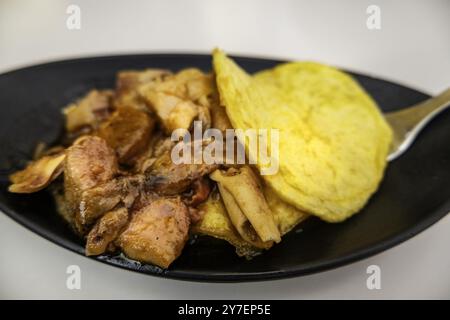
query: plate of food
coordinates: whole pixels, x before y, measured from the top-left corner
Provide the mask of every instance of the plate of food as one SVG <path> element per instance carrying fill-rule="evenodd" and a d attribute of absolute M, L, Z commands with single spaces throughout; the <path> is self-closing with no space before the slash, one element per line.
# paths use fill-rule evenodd
<path fill-rule="evenodd" d="M 46 63 L 0 74 L 0 183 L 0 209 L 14 220 L 47 239 L 65 248 L 105 263 L 141 273 L 182 280 L 227 282 L 265 280 L 298 276 L 335 268 L 373 255 L 409 239 L 445 216 L 450 210 L 450 113 L 444 111 L 437 118 L 436 100 L 419 105 L 430 96 L 416 90 L 374 77 L 346 71 L 317 62 L 289 62 L 270 59 L 227 56 L 222 50 L 214 50 L 213 55 L 175 54 L 145 54 L 84 58 Z M 403 120 L 426 110 L 414 127 L 402 126 Z M 402 109 L 418 104 L 406 118 Z M 400 126 L 406 136 L 399 136 Z"/>

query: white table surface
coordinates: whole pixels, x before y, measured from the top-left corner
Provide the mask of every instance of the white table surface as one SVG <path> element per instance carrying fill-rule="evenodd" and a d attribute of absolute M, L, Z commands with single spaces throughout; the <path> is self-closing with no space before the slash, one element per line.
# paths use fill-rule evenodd
<path fill-rule="evenodd" d="M 0 5 L 0 72 L 44 61 L 72 57 L 133 52 L 209 52 L 215 45 L 236 54 L 280 57 L 290 59 L 311 59 L 383 77 L 434 94 L 450 86 L 450 0 L 424 1 L 384 1 L 380 0 L 330 1 L 229 1 L 200 0 L 188 1 L 45 1 L 1 0 Z M 20 226 L 5 215 L 0 214 L 0 298 L 62 298 L 66 299 L 95 298 L 199 299 L 222 298 L 286 299 L 339 298 L 347 299 L 370 298 L 450 298 L 450 215 L 406 243 L 368 259 L 330 271 L 298 278 L 266 282 L 231 284 L 214 284 L 185 282 L 156 278 L 122 270 L 77 255 L 53 244 Z M 381 290 L 367 290 L 366 285 L 366 269 L 371 263 L 381 267 Z M 69 4 L 77 4 L 81 10 L 81 30 L 66 29 L 66 9 Z M 81 290 L 67 290 L 66 285 L 66 269 L 68 265 L 78 265 L 81 269 Z M 366 26 L 366 9 L 372 3 L 381 8 L 381 30 L 368 30 Z"/>

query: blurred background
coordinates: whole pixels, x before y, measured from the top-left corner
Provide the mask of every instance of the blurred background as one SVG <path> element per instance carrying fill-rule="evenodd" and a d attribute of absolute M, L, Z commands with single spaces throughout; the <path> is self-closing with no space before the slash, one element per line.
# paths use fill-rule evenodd
<path fill-rule="evenodd" d="M 173 52 L 209 53 L 216 45 L 233 54 L 281 58 L 293 60 L 315 60 L 398 82 L 430 94 L 436 94 L 450 86 L 450 1 L 388 0 L 303 1 L 297 0 L 136 0 L 130 1 L 100 0 L 0 0 L 0 73 L 17 68 L 52 60 L 84 56 L 130 53 Z M 23 228 L 0 213 L 0 298 L 176 298 L 180 299 L 213 298 L 293 299 L 302 298 L 450 298 L 450 253 L 447 246 L 450 241 L 450 217 L 445 218 L 418 236 L 395 248 L 371 258 L 336 270 L 296 279 L 246 284 L 200 284 L 153 278 L 113 268 L 74 254 L 52 244 Z M 66 267 L 73 264 L 80 265 L 82 272 L 82 290 L 67 290 L 66 285 Z M 366 286 L 366 267 L 372 264 L 380 265 L 382 272 L 382 290 L 368 290 Z M 367 22 L 370 15 L 366 10 L 372 4 L 380 9 L 380 29 L 368 29 Z M 67 20 L 71 15 L 70 4 L 80 9 L 80 29 L 67 28 Z"/>

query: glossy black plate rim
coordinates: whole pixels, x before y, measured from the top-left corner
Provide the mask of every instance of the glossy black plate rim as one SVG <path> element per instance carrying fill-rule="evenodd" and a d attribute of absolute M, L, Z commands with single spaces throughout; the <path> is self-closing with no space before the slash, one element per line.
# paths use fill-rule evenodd
<path fill-rule="evenodd" d="M 305 264 L 276 271 L 264 272 L 242 272 L 234 274 L 226 273 L 203 274 L 199 272 L 172 270 L 164 270 L 156 267 L 150 272 L 143 272 L 138 268 L 132 269 L 111 260 L 106 260 L 99 257 L 86 257 L 83 250 L 69 241 L 49 233 L 45 229 L 32 223 L 0 202 L 0 210 L 16 222 L 47 240 L 57 245 L 90 259 L 123 269 L 149 275 L 179 280 L 209 282 L 243 282 L 273 280 L 296 277 L 334 269 L 372 256 L 382 252 L 406 241 L 428 228 L 447 215 L 450 209 L 450 199 L 414 226 L 394 236 L 386 238 L 376 244 L 353 252 L 341 257 L 316 263 Z M 129 58 L 145 56 L 149 57 L 186 58 L 204 58 L 210 54 L 158 53 L 151 54 L 142 53 L 138 54 L 129 54 L 87 57 L 59 60 L 20 68 L 1 73 L 0 77 L 6 75 L 20 71 L 44 68 L 51 65 L 67 64 L 90 61 L 92 62 L 125 57 Z M 282 63 L 287 61 L 262 57 L 232 56 L 243 61 L 251 61 L 266 60 L 278 63 Z M 390 81 L 375 77 L 379 82 L 394 83 L 398 86 L 414 90 L 424 95 L 429 96 L 419 90 Z M 369 77 L 373 76 L 350 71 L 351 74 Z"/>

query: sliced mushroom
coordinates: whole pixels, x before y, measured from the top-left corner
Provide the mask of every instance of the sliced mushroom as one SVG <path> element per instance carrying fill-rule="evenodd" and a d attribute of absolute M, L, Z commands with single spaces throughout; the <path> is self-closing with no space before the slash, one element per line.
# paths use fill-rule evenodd
<path fill-rule="evenodd" d="M 120 94 L 125 94 L 135 90 L 140 86 L 151 82 L 160 81 L 164 78 L 172 74 L 169 70 L 163 69 L 146 69 L 144 70 L 125 70 L 121 71 L 117 74 L 116 91 Z"/>
<path fill-rule="evenodd" d="M 60 152 L 60 153 L 43 157 L 30 163 L 26 168 L 11 175 L 10 178 L 11 184 L 8 189 L 10 192 L 17 193 L 31 193 L 39 191 L 46 187 L 62 173 L 63 169 L 63 165 L 66 154 Z"/>
<path fill-rule="evenodd" d="M 118 106 L 125 106 L 134 108 L 139 110 L 146 111 L 147 109 L 146 105 L 139 94 L 138 90 L 141 86 L 150 85 L 150 86 L 155 85 L 160 82 L 167 76 L 171 75 L 170 71 L 162 69 L 147 69 L 142 71 L 130 70 L 121 71 L 117 74 L 116 91 L 115 104 Z"/>
<path fill-rule="evenodd" d="M 270 246 L 271 242 L 281 242 L 281 237 L 273 216 L 265 199 L 256 176 L 249 166 L 243 166 L 238 169 L 232 167 L 226 171 L 216 170 L 209 176 L 218 183 L 219 189 L 231 220 L 242 237 L 257 247 L 261 247 L 261 242 L 263 242 L 263 246 Z"/>
<path fill-rule="evenodd" d="M 187 68 L 179 71 L 175 76 L 179 82 L 185 83 L 193 79 L 197 79 L 205 77 L 205 75 L 200 69 L 196 68 Z"/>
<path fill-rule="evenodd" d="M 107 118 L 108 118 L 112 111 L 112 105 L 113 91 L 109 90 L 104 90 L 100 91 L 96 90 L 92 90 L 84 97 L 75 103 L 68 105 L 63 111 L 66 117 L 66 129 L 69 134 L 73 134 L 82 129 L 87 129 L 89 130 L 97 128 L 99 124 Z"/>
<path fill-rule="evenodd" d="M 174 195 L 185 191 L 191 186 L 193 182 L 217 169 L 218 165 L 216 164 L 208 164 L 204 163 L 198 164 L 175 164 L 172 160 L 170 150 L 159 156 L 145 172 L 146 180 L 146 187 L 151 190 L 163 195 Z"/>
<path fill-rule="evenodd" d="M 167 134 L 169 134 L 176 129 L 189 129 L 194 119 L 202 120 L 204 129 L 210 127 L 211 122 L 208 108 L 209 104 L 207 98 L 213 90 L 213 80 L 210 75 L 206 75 L 198 69 L 186 69 L 174 75 L 169 76 L 165 78 L 160 82 L 143 85 L 139 89 L 139 93 L 152 111 L 155 112 L 162 124 Z"/>

